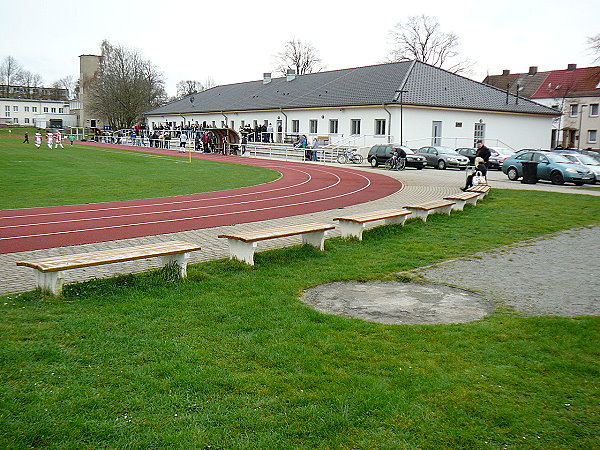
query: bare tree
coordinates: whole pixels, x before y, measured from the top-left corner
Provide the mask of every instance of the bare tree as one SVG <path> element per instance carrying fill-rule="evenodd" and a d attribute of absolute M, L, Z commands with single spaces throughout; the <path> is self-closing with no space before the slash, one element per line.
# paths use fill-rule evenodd
<path fill-rule="evenodd" d="M 106 120 L 112 128 L 129 128 L 140 120 L 144 112 L 161 104 L 166 97 L 162 75 L 150 61 L 144 59 L 136 50 L 132 50 L 119 46 L 113 46 L 107 41 L 103 41 L 101 63 L 94 79 L 91 83 L 91 110 Z"/>
<path fill-rule="evenodd" d="M 595 57 L 594 62 L 599 62 L 600 60 L 600 33 L 599 33 L 594 36 L 592 36 L 587 39 L 588 47 L 590 51 Z"/>
<path fill-rule="evenodd" d="M 204 85 L 200 81 L 192 80 L 183 80 L 178 82 L 176 86 L 176 98 L 180 99 L 192 94 L 205 90 Z"/>
<path fill-rule="evenodd" d="M 202 84 L 204 91 L 216 86 L 216 82 L 215 81 L 211 76 L 207 76 Z"/>
<path fill-rule="evenodd" d="M 30 99 L 34 96 L 32 94 L 33 88 L 42 86 L 42 77 L 38 74 L 33 73 L 27 70 L 23 70 L 21 73 L 21 85 L 27 88 L 27 95 Z"/>
<path fill-rule="evenodd" d="M 389 60 L 393 62 L 416 60 L 456 73 L 464 73 L 469 72 L 472 64 L 468 59 L 459 59 L 458 47 L 460 41 L 455 33 L 441 31 L 437 18 L 424 15 L 410 17 L 404 22 L 399 22 L 389 33 L 394 46 L 389 55 Z"/>
<path fill-rule="evenodd" d="M 276 56 L 276 72 L 286 75 L 288 69 L 292 69 L 299 75 L 321 71 L 324 67 L 316 49 L 310 43 L 301 41 L 293 38 L 285 43 L 283 51 L 279 52 Z"/>
<path fill-rule="evenodd" d="M 60 89 L 65 89 L 68 100 L 75 98 L 76 91 L 77 87 L 77 82 L 72 75 L 68 75 L 58 80 L 53 83 L 53 87 Z"/>
<path fill-rule="evenodd" d="M 8 55 L 0 65 L 0 84 L 4 84 L 8 86 L 20 84 L 22 80 L 23 69 L 14 57 Z"/>

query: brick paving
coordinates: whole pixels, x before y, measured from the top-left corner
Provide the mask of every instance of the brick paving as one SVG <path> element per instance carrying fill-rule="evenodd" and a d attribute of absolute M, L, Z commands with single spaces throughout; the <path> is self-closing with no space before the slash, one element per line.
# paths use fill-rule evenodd
<path fill-rule="evenodd" d="M 357 170 L 377 170 L 400 179 L 404 185 L 402 189 L 387 197 L 361 204 L 309 214 L 236 225 L 157 235 L 114 241 L 4 254 L 0 255 L 0 295 L 31 290 L 36 287 L 33 269 L 15 266 L 17 261 L 31 259 L 140 245 L 172 240 L 180 240 L 196 243 L 201 246 L 202 250 L 190 253 L 190 264 L 216 259 L 229 257 L 226 240 L 216 238 L 220 234 L 241 229 L 250 230 L 301 223 L 310 221 L 333 223 L 333 218 L 339 216 L 342 208 L 345 214 L 362 213 L 382 209 L 397 208 L 412 203 L 439 199 L 448 194 L 460 192 L 459 188 L 464 182 L 464 172 L 451 170 L 441 171 L 427 169 L 419 171 L 410 169 L 402 172 L 385 172 L 381 169 L 373 169 L 365 167 Z M 159 258 L 148 259 L 79 269 L 64 272 L 64 283 L 80 282 L 94 278 L 103 278 L 125 273 L 139 272 L 161 266 Z M 490 172 L 489 180 L 492 187 L 543 190 L 595 195 L 599 196 L 600 192 L 579 190 L 569 186 L 554 186 L 545 184 L 527 185 L 507 181 L 506 176 L 500 172 Z M 257 251 L 283 247 L 302 243 L 300 235 L 291 237 L 265 241 L 258 244 Z M 340 236 L 338 229 L 329 232 L 328 237 Z"/>

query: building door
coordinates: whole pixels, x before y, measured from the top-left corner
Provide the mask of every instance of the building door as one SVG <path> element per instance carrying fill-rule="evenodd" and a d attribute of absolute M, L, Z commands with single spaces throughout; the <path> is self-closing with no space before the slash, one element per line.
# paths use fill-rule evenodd
<path fill-rule="evenodd" d="M 432 124 L 432 144 L 430 145 L 437 146 L 441 145 L 442 127 L 442 122 L 440 121 L 433 121 Z"/>

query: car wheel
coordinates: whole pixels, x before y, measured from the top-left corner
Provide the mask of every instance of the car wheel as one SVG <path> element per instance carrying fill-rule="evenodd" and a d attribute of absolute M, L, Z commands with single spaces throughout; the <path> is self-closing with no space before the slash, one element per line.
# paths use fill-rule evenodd
<path fill-rule="evenodd" d="M 574 184 L 578 186 L 583 186 L 584 184 L 584 182 L 579 181 L 575 181 Z"/>
<path fill-rule="evenodd" d="M 550 177 L 552 184 L 559 185 L 565 184 L 564 183 L 564 179 L 563 174 L 557 171 L 553 171 L 555 172 L 552 172 Z"/>
<path fill-rule="evenodd" d="M 446 164 L 444 160 L 439 160 L 437 166 L 437 168 L 441 170 L 445 170 L 446 168 Z"/>
<path fill-rule="evenodd" d="M 421 170 L 425 167 L 424 166 L 421 166 L 417 167 L 417 170 Z"/>
<path fill-rule="evenodd" d="M 507 175 L 510 181 L 517 181 L 518 177 L 518 172 L 515 167 L 510 167 L 507 171 Z"/>
<path fill-rule="evenodd" d="M 377 162 L 376 158 L 372 158 L 370 161 L 370 166 L 374 168 L 378 166 L 378 162 Z"/>

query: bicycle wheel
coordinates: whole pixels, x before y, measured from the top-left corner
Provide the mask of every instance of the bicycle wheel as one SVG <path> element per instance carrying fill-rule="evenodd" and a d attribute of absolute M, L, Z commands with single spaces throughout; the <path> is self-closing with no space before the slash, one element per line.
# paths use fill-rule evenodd
<path fill-rule="evenodd" d="M 400 171 L 404 170 L 406 165 L 406 161 L 404 158 L 400 158 L 398 162 L 397 163 L 397 170 Z"/>
<path fill-rule="evenodd" d="M 347 155 L 345 154 L 339 154 L 337 157 L 337 161 L 339 164 L 343 164 L 347 163 Z"/>
<path fill-rule="evenodd" d="M 395 168 L 395 158 L 390 158 L 386 161 L 385 165 L 388 170 L 391 170 Z"/>
<path fill-rule="evenodd" d="M 356 164 L 362 164 L 364 159 L 362 155 L 358 154 L 353 154 L 352 157 L 352 162 Z"/>

